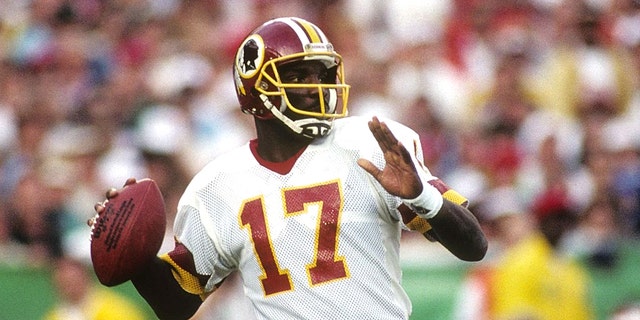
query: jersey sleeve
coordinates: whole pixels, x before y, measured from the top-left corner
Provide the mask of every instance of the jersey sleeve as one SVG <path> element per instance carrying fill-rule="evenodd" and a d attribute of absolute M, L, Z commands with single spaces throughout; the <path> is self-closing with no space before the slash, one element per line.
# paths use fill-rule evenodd
<path fill-rule="evenodd" d="M 206 225 L 211 223 L 197 206 L 197 201 L 190 201 L 188 191 L 183 197 L 174 225 L 176 248 L 161 258 L 173 266 L 173 275 L 184 290 L 193 294 L 204 296 L 214 291 L 225 278 L 235 269 L 234 265 L 229 263 L 224 258 L 215 242 L 216 238 L 211 227 L 207 228 Z"/>
<path fill-rule="evenodd" d="M 208 294 L 206 287 L 209 277 L 208 275 L 199 274 L 196 269 L 192 254 L 182 243 L 176 242 L 175 248 L 171 251 L 160 256 L 160 258 L 171 266 L 172 270 L 172 274 L 183 290 L 192 294 L 199 295 L 203 300 Z"/>

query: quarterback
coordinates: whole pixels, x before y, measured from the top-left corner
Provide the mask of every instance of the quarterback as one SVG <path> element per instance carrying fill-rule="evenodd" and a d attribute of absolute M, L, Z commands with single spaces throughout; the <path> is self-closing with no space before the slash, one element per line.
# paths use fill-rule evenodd
<path fill-rule="evenodd" d="M 161 319 L 187 319 L 194 314 L 204 299 L 217 289 L 232 272 L 240 272 L 245 293 L 253 305 L 257 319 L 409 319 L 412 305 L 402 287 L 399 253 L 402 230 L 418 231 L 431 241 L 437 241 L 458 258 L 467 261 L 481 261 L 487 249 L 487 241 L 463 196 L 450 189 L 422 164 L 422 152 L 417 134 L 404 125 L 390 120 L 347 117 L 349 86 L 345 83 L 342 58 L 317 26 L 305 20 L 291 17 L 271 20 L 258 27 L 247 36 L 237 51 L 233 71 L 236 91 L 242 111 L 254 117 L 257 138 L 238 148 L 213 160 L 194 177 L 181 198 L 174 226 L 176 243 L 173 251 L 160 256 L 131 278 L 133 284 Z M 117 195 L 118 189 L 107 193 L 107 200 Z M 99 213 L 105 208 L 99 204 L 95 209 Z"/>

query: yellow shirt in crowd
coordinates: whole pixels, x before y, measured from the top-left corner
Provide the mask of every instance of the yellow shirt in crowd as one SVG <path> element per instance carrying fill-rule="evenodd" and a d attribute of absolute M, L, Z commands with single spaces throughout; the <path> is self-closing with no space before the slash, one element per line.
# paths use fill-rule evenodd
<path fill-rule="evenodd" d="M 118 295 L 106 289 L 100 288 L 96 288 L 90 293 L 82 304 L 76 305 L 71 305 L 60 303 L 47 313 L 44 320 L 73 320 L 77 319 L 90 320 L 144 320 L 145 318 L 141 311 L 133 304 L 129 301 Z"/>
<path fill-rule="evenodd" d="M 507 251 L 503 261 L 497 265 L 493 277 L 491 308 L 494 315 L 493 319 L 521 319 L 552 320 L 560 319 L 567 320 L 583 320 L 594 319 L 590 306 L 588 293 L 589 281 L 587 273 L 577 262 L 557 254 L 540 234 L 534 234 Z"/>

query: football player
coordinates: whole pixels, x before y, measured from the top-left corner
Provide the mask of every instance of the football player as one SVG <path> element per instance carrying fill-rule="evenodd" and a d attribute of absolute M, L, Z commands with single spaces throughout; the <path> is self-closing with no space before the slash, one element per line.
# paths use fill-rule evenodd
<path fill-rule="evenodd" d="M 467 261 L 482 260 L 487 248 L 487 242 L 474 215 L 466 208 L 467 200 L 432 175 L 422 163 L 422 152 L 417 134 L 404 125 L 388 120 L 346 117 L 349 88 L 345 81 L 342 58 L 317 26 L 305 20 L 291 17 L 271 20 L 256 28 L 239 46 L 232 69 L 241 111 L 254 116 L 257 138 L 237 149 L 216 158 L 194 177 L 180 200 L 174 227 L 176 243 L 174 250 L 159 257 L 145 268 L 145 272 L 132 276 L 132 283 L 161 319 L 186 319 L 193 315 L 205 298 L 219 287 L 227 276 L 237 270 L 241 275 L 245 294 L 250 299 L 258 319 L 409 319 L 412 304 L 402 287 L 399 251 L 402 230 L 419 232 L 432 241 L 438 241 L 458 258 Z M 118 190 L 108 192 L 107 199 L 114 197 Z M 96 209 L 99 215 L 105 206 L 99 204 Z"/>

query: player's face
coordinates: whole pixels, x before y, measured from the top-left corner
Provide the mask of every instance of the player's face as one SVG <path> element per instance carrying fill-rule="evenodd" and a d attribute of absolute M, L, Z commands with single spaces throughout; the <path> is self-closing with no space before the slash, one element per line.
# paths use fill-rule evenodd
<path fill-rule="evenodd" d="M 279 68 L 282 83 L 303 84 L 322 84 L 335 83 L 335 76 L 332 76 L 333 72 L 330 72 L 322 62 L 318 61 L 298 61 L 284 65 Z M 320 110 L 320 95 L 316 87 L 310 88 L 290 88 L 286 89 L 287 96 L 292 105 L 301 110 L 319 112 Z M 290 117 L 295 120 L 296 119 L 304 118 L 305 117 L 291 112 L 284 112 Z M 328 90 L 324 90 L 323 97 L 328 97 Z M 325 105 L 328 103 L 325 100 Z"/>

